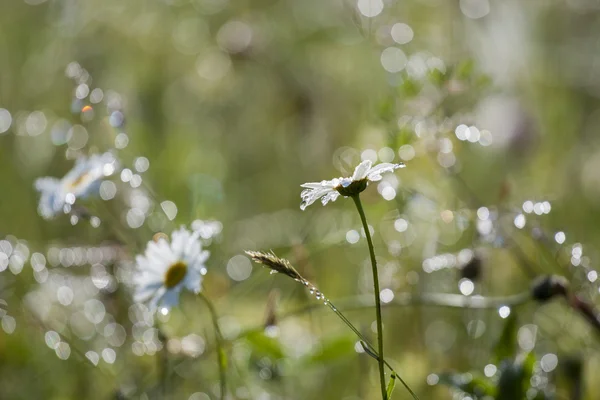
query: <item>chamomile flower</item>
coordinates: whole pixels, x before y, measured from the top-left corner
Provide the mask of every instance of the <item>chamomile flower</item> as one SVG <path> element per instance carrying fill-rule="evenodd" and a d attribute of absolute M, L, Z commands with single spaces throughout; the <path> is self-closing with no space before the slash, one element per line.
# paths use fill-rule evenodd
<path fill-rule="evenodd" d="M 306 189 L 301 192 L 302 203 L 300 207 L 303 211 L 308 206 L 314 203 L 316 200 L 321 199 L 322 204 L 325 205 L 330 201 L 335 201 L 341 195 L 345 197 L 355 195 L 365 190 L 369 182 L 375 182 L 382 179 L 382 174 L 388 172 L 392 172 L 396 169 L 405 167 L 404 164 L 383 163 L 373 166 L 371 160 L 365 160 L 356 167 L 352 177 L 340 178 L 336 178 L 332 180 L 324 180 L 320 182 L 308 183 L 303 184 L 300 186 Z"/>
<path fill-rule="evenodd" d="M 96 154 L 89 156 L 91 157 L 82 156 L 76 160 L 74 167 L 61 179 L 50 177 L 45 177 L 37 179 L 35 183 L 35 188 L 41 195 L 38 207 L 39 212 L 41 216 L 47 219 L 54 217 L 65 209 L 65 207 L 74 204 L 76 199 L 85 197 L 98 191 L 102 179 L 113 174 L 117 167 L 117 162 L 111 153 L 105 153 L 100 155 Z"/>
<path fill-rule="evenodd" d="M 159 307 L 169 309 L 178 304 L 180 293 L 184 288 L 194 293 L 200 293 L 202 280 L 207 271 L 205 265 L 210 252 L 202 249 L 202 244 L 199 239 L 200 232 L 193 233 L 182 227 L 172 233 L 170 243 L 164 238 L 149 242 L 144 255 L 137 255 L 136 260 L 136 269 L 133 280 L 135 286 L 134 297 L 134 302 L 146 303 L 153 312 Z"/>

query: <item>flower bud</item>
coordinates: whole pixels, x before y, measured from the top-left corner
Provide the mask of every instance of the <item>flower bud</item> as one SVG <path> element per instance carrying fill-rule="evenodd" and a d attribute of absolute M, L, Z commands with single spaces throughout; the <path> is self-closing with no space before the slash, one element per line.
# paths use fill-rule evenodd
<path fill-rule="evenodd" d="M 533 299 L 541 302 L 545 302 L 557 295 L 566 296 L 568 292 L 568 287 L 569 285 L 567 279 L 561 276 L 555 275 L 548 275 L 540 277 L 534 281 L 531 287 L 531 292 Z"/>
<path fill-rule="evenodd" d="M 474 255 L 468 262 L 460 266 L 460 277 L 468 279 L 474 282 L 478 280 L 481 276 L 482 268 L 482 259 L 478 255 Z"/>

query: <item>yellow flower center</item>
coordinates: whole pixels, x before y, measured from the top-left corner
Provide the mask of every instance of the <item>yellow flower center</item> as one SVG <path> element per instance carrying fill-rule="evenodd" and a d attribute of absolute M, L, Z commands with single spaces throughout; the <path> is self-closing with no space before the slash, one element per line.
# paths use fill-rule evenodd
<path fill-rule="evenodd" d="M 86 178 L 91 174 L 87 173 L 83 173 L 75 178 L 69 185 L 70 190 L 71 189 L 74 189 L 79 185 L 86 180 Z"/>
<path fill-rule="evenodd" d="M 169 267 L 165 274 L 165 279 L 164 283 L 167 288 L 170 289 L 176 286 L 183 280 L 186 275 L 187 271 L 187 266 L 183 261 L 179 261 L 169 266 Z"/>

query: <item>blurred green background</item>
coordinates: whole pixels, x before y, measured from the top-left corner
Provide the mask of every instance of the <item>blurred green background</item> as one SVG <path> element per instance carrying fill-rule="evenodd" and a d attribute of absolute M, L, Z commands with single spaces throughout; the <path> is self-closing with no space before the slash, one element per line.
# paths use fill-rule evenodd
<path fill-rule="evenodd" d="M 342 0 L 320 1 L 267 0 L 241 1 L 215 0 L 5 0 L 0 3 L 0 241 L 0 309 L 0 399 L 219 399 L 214 336 L 205 305 L 185 294 L 180 308 L 160 319 L 160 334 L 131 300 L 128 278 L 134 257 L 155 234 L 200 219 L 221 221 L 222 231 L 209 239 L 211 254 L 203 289 L 216 305 L 227 343 L 229 396 L 233 399 L 375 399 L 379 395 L 375 361 L 361 352 L 352 333 L 328 310 L 295 282 L 251 264 L 243 249 L 272 250 L 288 260 L 335 303 L 346 305 L 348 318 L 374 341 L 374 310 L 360 302 L 372 297 L 370 265 L 358 215 L 348 198 L 300 211 L 299 184 L 350 175 L 361 159 L 408 164 L 361 195 L 374 236 L 382 286 L 396 296 L 384 312 L 386 356 L 422 399 L 486 398 L 467 384 L 485 378 L 492 387 L 522 385 L 522 390 L 490 389 L 489 398 L 598 399 L 600 392 L 594 380 L 600 364 L 598 319 L 592 305 L 598 302 L 600 163 L 600 7 L 596 0 Z M 150 164 L 139 188 L 117 173 L 117 195 L 113 200 L 89 199 L 81 204 L 102 220 L 100 227 L 64 215 L 47 222 L 38 215 L 34 180 L 41 176 L 64 176 L 77 155 L 110 151 L 133 173 L 141 156 Z M 540 303 L 528 301 L 511 308 L 510 318 L 497 310 L 514 295 L 528 291 L 535 276 L 558 274 L 569 279 L 570 296 Z M 455 295 L 458 308 L 419 303 L 430 293 Z M 470 308 L 468 296 L 493 297 L 488 309 Z M 461 266 L 474 254 L 478 276 L 469 276 Z M 132 228 L 131 210 L 142 210 L 142 226 Z M 266 317 L 275 317 L 278 330 L 263 331 Z M 528 351 L 535 360 L 525 373 L 521 361 Z M 125 124 L 110 124 L 114 111 L 123 112 Z M 411 398 L 399 384 L 393 398 Z M 171 202 L 177 205 L 176 217 L 167 216 Z"/>

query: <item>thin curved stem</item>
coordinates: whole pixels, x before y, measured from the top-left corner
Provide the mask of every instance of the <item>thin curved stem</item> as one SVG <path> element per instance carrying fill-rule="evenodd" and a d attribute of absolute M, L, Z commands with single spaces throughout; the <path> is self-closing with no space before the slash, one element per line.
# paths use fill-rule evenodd
<path fill-rule="evenodd" d="M 168 351 L 165 345 L 162 350 L 156 353 L 157 368 L 160 380 L 160 389 L 163 399 L 169 399 L 169 364 Z M 166 343 L 167 337 L 161 328 L 160 324 L 157 322 L 155 326 L 158 332 L 158 337 L 161 343 Z"/>
<path fill-rule="evenodd" d="M 220 399 L 224 400 L 226 396 L 227 387 L 226 382 L 226 362 L 223 344 L 223 338 L 218 322 L 218 316 L 213 304 L 201 291 L 198 296 L 205 302 L 210 313 L 215 333 L 217 355 L 218 359 L 219 369 L 220 391 Z"/>
<path fill-rule="evenodd" d="M 327 304 L 332 311 L 357 335 L 366 346 L 368 346 L 375 356 L 378 361 L 383 359 L 383 362 L 392 372 L 399 380 L 402 384 L 413 397 L 414 399 L 419 400 L 418 396 L 414 393 L 408 385 L 394 369 L 388 362 L 375 351 L 374 347 L 368 340 L 343 314 L 334 304 L 327 300 Z M 387 390 L 386 395 L 387 397 Z"/>
<path fill-rule="evenodd" d="M 376 311 L 377 325 L 378 359 L 379 370 L 382 399 L 387 400 L 387 395 L 385 378 L 384 363 L 383 330 L 381 311 L 380 291 L 378 273 L 374 248 L 365 214 L 360 199 L 359 194 L 351 196 L 354 201 L 362 222 L 368 245 L 370 255 L 372 270 L 374 291 Z"/>
<path fill-rule="evenodd" d="M 522 293 L 500 297 L 476 297 L 466 298 L 462 295 L 438 293 L 421 294 L 416 296 L 410 293 L 397 293 L 392 302 L 384 304 L 384 308 L 395 307 L 407 307 L 417 305 L 463 309 L 496 309 L 504 305 L 512 308 L 526 304 L 532 300 L 531 293 L 527 291 Z M 365 344 L 378 360 L 379 356 L 375 348 L 368 340 L 348 319 L 341 310 L 348 311 L 355 311 L 374 307 L 371 296 L 360 296 L 341 299 L 342 307 L 338 307 L 325 297 L 325 303 Z M 320 302 L 290 311 L 278 316 L 278 321 L 303 314 L 308 311 L 323 307 Z M 228 340 L 234 342 L 252 333 L 264 330 L 264 324 L 243 330 L 234 338 Z M 384 358 L 384 363 L 397 377 L 415 400 L 419 398 L 410 388 L 401 377 Z"/>
<path fill-rule="evenodd" d="M 439 293 L 433 293 L 423 294 L 415 296 L 410 293 L 397 293 L 391 303 L 382 304 L 382 308 L 420 306 L 424 306 L 463 309 L 496 309 L 502 306 L 517 307 L 525 304 L 533 299 L 528 291 L 523 293 L 501 297 L 474 297 L 466 299 L 463 295 Z M 358 311 L 373 307 L 373 301 L 371 296 L 362 295 L 344 298 L 335 302 L 341 306 L 336 310 L 351 311 Z M 289 311 L 277 317 L 280 321 L 285 319 L 304 314 L 306 312 L 315 309 L 321 308 L 322 304 L 313 304 Z M 249 328 L 241 332 L 233 341 L 245 336 L 250 333 L 264 329 L 264 323 L 253 328 Z"/>

